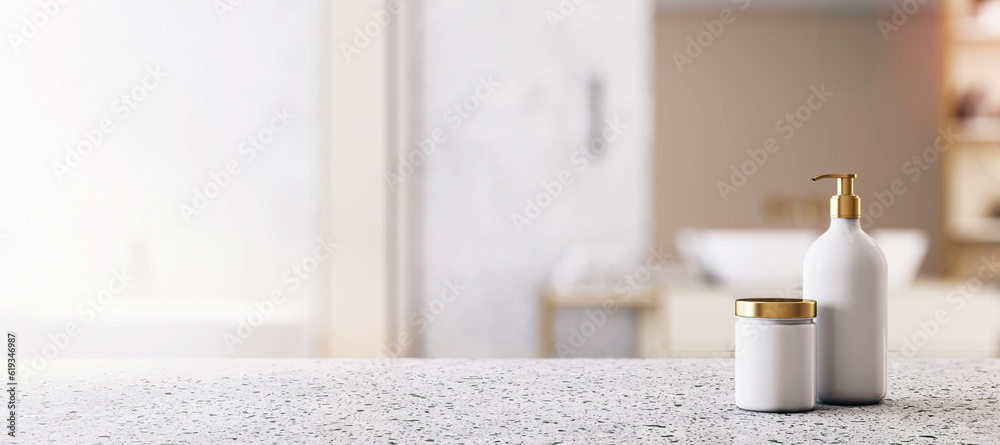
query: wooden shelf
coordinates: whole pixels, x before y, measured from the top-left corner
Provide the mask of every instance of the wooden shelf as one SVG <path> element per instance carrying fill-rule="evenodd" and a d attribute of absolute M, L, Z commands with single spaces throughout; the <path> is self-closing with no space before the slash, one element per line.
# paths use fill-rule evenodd
<path fill-rule="evenodd" d="M 961 120 L 957 120 L 956 124 L 960 129 L 961 137 L 960 142 L 964 143 L 983 144 L 993 144 L 1000 143 L 1000 118 L 988 117 L 977 118 Z"/>
<path fill-rule="evenodd" d="M 1000 219 L 992 218 L 983 218 L 975 220 L 959 221 L 954 222 L 955 227 L 949 230 L 949 236 L 953 241 L 961 243 L 986 244 L 991 244 L 1000 243 Z"/>
<path fill-rule="evenodd" d="M 1000 32 L 996 31 L 983 29 L 975 17 L 967 16 L 956 19 L 955 34 L 955 41 L 958 43 L 983 44 L 997 44 L 997 48 L 1000 49 Z"/>

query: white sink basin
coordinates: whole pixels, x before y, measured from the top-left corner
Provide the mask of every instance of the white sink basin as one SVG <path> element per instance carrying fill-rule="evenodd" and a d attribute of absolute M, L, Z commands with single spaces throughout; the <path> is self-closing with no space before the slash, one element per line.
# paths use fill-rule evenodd
<path fill-rule="evenodd" d="M 678 250 L 689 270 L 711 282 L 729 287 L 742 288 L 786 289 L 800 288 L 802 279 L 802 261 L 809 248 L 821 232 L 813 230 L 765 230 L 743 229 L 726 230 L 704 229 L 685 229 L 677 233 L 676 241 Z M 888 286 L 890 291 L 906 287 L 915 279 L 929 244 L 926 234 L 917 229 L 881 229 L 870 232 L 888 260 Z"/>
<path fill-rule="evenodd" d="M 818 231 L 808 230 L 742 230 L 684 229 L 678 233 L 676 241 L 678 250 L 689 269 L 713 283 L 731 287 L 748 288 L 770 288 L 779 289 L 800 287 L 802 279 L 802 261 L 808 249 L 819 235 Z"/>
<path fill-rule="evenodd" d="M 871 235 L 886 257 L 888 269 L 888 290 L 892 291 L 906 288 L 915 280 L 929 247 L 929 238 L 922 230 L 914 229 L 881 229 L 871 231 Z"/>

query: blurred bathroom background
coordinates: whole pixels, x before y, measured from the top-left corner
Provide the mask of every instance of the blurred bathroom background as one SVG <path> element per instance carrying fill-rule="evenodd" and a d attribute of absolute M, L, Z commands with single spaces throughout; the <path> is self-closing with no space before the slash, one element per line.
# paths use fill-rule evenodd
<path fill-rule="evenodd" d="M 0 156 L 0 327 L 19 334 L 22 356 L 40 373 L 48 361 L 69 358 L 383 357 L 732 357 L 735 297 L 801 296 L 801 257 L 826 226 L 834 184 L 809 181 L 821 173 L 856 173 L 865 229 L 879 242 L 889 262 L 889 345 L 893 358 L 1000 357 L 1000 73 L 1000 0 L 526 0 L 472 3 L 455 0 L 75 2 L 4 1 L 0 14 L 8 45 L 0 53 Z"/>

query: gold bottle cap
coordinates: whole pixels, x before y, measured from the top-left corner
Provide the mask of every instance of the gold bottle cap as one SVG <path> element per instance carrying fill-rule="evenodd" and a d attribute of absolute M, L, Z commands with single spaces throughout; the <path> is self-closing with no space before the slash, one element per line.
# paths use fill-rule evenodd
<path fill-rule="evenodd" d="M 860 218 L 860 198 L 854 194 L 854 180 L 858 175 L 853 174 L 824 174 L 812 178 L 813 182 L 821 179 L 834 178 L 838 179 L 838 194 L 831 197 L 830 206 L 830 214 L 831 218 Z"/>
<path fill-rule="evenodd" d="M 748 299 L 737 299 L 735 303 L 735 313 L 738 317 L 789 319 L 812 318 L 816 317 L 816 300 L 802 299 L 778 298 L 750 298 Z"/>

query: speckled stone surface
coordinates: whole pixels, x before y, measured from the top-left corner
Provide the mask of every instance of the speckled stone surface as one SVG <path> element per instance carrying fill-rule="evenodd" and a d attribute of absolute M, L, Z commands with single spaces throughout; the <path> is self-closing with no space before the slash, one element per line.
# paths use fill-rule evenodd
<path fill-rule="evenodd" d="M 733 360 L 291 360 L 55 362 L 39 380 L 21 385 L 19 438 L 4 443 L 38 444 L 337 443 L 846 443 L 959 443 L 1000 444 L 1000 360 L 920 360 L 891 362 L 889 397 L 882 404 L 864 407 L 819 406 L 815 411 L 797 414 L 771 414 L 742 411 L 733 404 Z"/>

